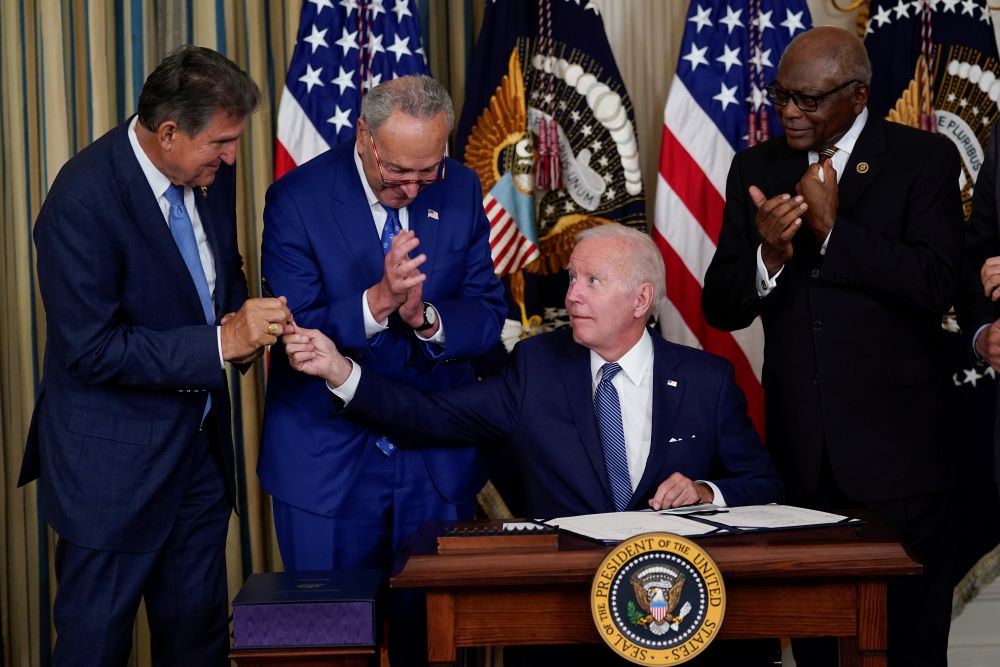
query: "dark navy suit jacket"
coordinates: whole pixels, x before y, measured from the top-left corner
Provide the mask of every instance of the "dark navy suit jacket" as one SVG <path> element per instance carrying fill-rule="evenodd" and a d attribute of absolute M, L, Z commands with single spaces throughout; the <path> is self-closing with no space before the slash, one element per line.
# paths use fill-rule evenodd
<path fill-rule="evenodd" d="M 756 250 L 761 241 L 755 225 L 756 209 L 746 191 L 754 183 L 769 197 L 791 192 L 807 168 L 807 152 L 791 149 L 781 136 L 737 154 L 729 173 L 724 220 L 717 251 L 706 273 L 702 301 L 706 321 L 723 330 L 743 329 L 760 314 L 766 336 L 762 382 L 765 391 L 767 443 L 794 503 L 810 499 L 819 482 L 824 447 L 840 489 L 851 498 L 868 502 L 916 496 L 948 488 L 955 482 L 945 415 L 951 383 L 942 340 L 941 315 L 948 310 L 960 279 L 963 257 L 962 209 L 958 181 L 960 159 L 954 144 L 943 137 L 883 120 L 871 112 L 840 179 L 838 216 L 824 255 L 814 234 L 805 227 L 794 236 L 794 254 L 777 279 L 777 287 L 762 300 L 756 293 Z"/>
<path fill-rule="evenodd" d="M 389 329 L 369 339 L 365 336 L 361 300 L 363 291 L 381 280 L 385 256 L 354 160 L 355 142 L 341 144 L 287 174 L 268 189 L 262 245 L 262 270 L 277 295 L 285 295 L 298 325 L 322 330 L 346 352 L 378 373 L 426 392 L 455 387 L 474 381 L 470 358 L 484 353 L 497 343 L 506 308 L 490 255 L 488 222 L 483 209 L 481 189 L 475 173 L 449 158 L 446 181 L 425 188 L 408 207 L 409 225 L 421 241 L 417 252 L 427 254 L 423 300 L 432 303 L 441 315 L 447 337 L 444 347 L 420 341 L 395 313 L 389 318 Z M 333 516 L 361 471 L 363 458 L 381 432 L 329 413 L 329 393 L 322 381 L 292 370 L 284 353 L 272 354 L 265 406 L 262 450 L 257 472 L 265 489 L 280 500 L 317 514 Z M 433 447 L 422 451 L 427 469 L 440 494 L 451 502 L 470 502 L 484 481 L 474 448 Z"/>
<path fill-rule="evenodd" d="M 357 420 L 378 422 L 408 444 L 430 441 L 470 442 L 499 441 L 514 449 L 524 481 L 528 511 L 535 517 L 544 518 L 614 511 L 594 414 L 589 350 L 573 341 L 569 328 L 523 340 L 515 348 L 507 368 L 498 375 L 462 389 L 430 394 L 414 391 L 385 380 L 365 365 L 357 391 L 343 413 Z M 782 500 L 782 485 L 746 414 L 746 401 L 734 381 L 730 363 L 707 353 L 669 342 L 653 334 L 654 356 L 651 446 L 645 469 L 628 509 L 644 509 L 660 483 L 675 472 L 716 483 L 730 505 L 760 504 Z M 387 418 L 384 405 L 395 406 Z"/>
<path fill-rule="evenodd" d="M 76 545 L 97 549 L 138 552 L 153 551 L 164 541 L 172 524 L 186 477 L 187 448 L 201 421 L 208 391 L 212 396 L 230 500 L 236 496 L 227 379 L 220 361 L 215 322 L 207 324 L 195 286 L 128 140 L 128 120 L 84 149 L 61 169 L 43 205 L 34 229 L 40 289 L 46 312 L 46 346 L 43 378 L 30 429 L 19 484 L 38 478 L 42 513 L 58 534 Z M 195 189 L 196 205 L 214 257 L 216 276 L 214 301 L 216 318 L 239 309 L 248 296 L 235 230 L 235 169 L 223 164 L 205 194 Z"/>

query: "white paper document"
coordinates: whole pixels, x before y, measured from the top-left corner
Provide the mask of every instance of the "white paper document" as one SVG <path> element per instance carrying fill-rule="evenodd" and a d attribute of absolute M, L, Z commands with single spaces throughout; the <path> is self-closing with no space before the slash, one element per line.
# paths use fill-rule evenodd
<path fill-rule="evenodd" d="M 693 510 L 684 515 L 680 515 L 671 510 L 653 511 L 621 512 L 566 517 L 549 520 L 545 522 L 571 532 L 605 542 L 619 542 L 645 532 L 666 532 L 684 536 L 698 536 L 714 534 L 725 534 L 855 523 L 861 522 L 845 516 L 785 505 L 772 504 L 718 509 Z"/>

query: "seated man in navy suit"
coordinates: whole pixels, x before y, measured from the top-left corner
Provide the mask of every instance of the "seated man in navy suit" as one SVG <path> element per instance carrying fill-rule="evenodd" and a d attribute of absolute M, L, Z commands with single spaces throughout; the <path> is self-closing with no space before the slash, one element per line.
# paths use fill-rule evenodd
<path fill-rule="evenodd" d="M 718 505 L 762 504 L 782 500 L 784 488 L 746 414 L 746 404 L 727 361 L 704 352 L 668 342 L 645 328 L 649 315 L 665 294 L 665 272 L 661 255 L 648 235 L 613 223 L 583 231 L 569 261 L 570 282 L 565 301 L 573 327 L 526 339 L 516 346 L 503 372 L 479 383 L 429 395 L 383 379 L 340 354 L 331 340 L 319 331 L 297 327 L 283 338 L 292 368 L 324 378 L 329 389 L 346 405 L 339 416 L 387 431 L 402 446 L 418 446 L 426 442 L 466 444 L 489 440 L 508 443 L 521 463 L 529 514 L 541 518 L 712 502 Z M 778 643 L 767 640 L 716 645 L 698 664 L 773 665 Z M 534 647 L 527 651 L 505 652 L 507 664 L 593 664 L 595 647 Z M 616 660 L 609 654 L 602 654 L 602 665 Z"/>
<path fill-rule="evenodd" d="M 526 339 L 517 345 L 503 373 L 462 389 L 426 394 L 382 379 L 339 353 L 333 342 L 319 331 L 299 328 L 283 337 L 292 367 L 325 379 L 330 390 L 346 405 L 341 416 L 386 430 L 404 446 L 433 442 L 472 443 L 485 440 L 506 441 L 525 464 L 523 470 L 529 513 L 543 518 L 708 502 L 724 505 L 760 504 L 782 500 L 783 487 L 746 414 L 745 398 L 734 382 L 730 364 L 710 354 L 668 342 L 646 329 L 647 317 L 665 293 L 663 260 L 649 236 L 614 223 L 583 231 L 569 263 L 570 283 L 565 300 L 573 327 Z M 604 373 L 611 375 L 612 392 L 601 386 Z M 610 392 L 613 408 L 609 427 L 606 408 Z"/>

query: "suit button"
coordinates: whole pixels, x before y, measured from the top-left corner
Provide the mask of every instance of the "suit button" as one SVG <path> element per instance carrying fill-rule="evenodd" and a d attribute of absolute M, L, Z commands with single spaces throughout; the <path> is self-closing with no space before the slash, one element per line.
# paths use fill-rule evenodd
<path fill-rule="evenodd" d="M 812 384 L 817 385 L 820 383 L 820 376 L 817 374 L 812 376 L 811 380 Z"/>
<path fill-rule="evenodd" d="M 814 269 L 811 269 L 809 274 L 811 278 L 815 279 L 819 278 L 820 272 L 821 271 L 817 268 L 812 268 Z"/>
<path fill-rule="evenodd" d="M 813 323 L 813 330 L 818 332 L 822 330 L 823 326 L 823 324 L 821 320 L 815 320 Z"/>

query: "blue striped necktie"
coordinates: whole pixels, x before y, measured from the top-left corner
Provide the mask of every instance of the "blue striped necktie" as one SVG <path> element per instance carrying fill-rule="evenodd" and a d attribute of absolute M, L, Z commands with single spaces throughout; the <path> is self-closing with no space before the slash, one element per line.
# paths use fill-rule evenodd
<path fill-rule="evenodd" d="M 632 490 L 623 427 L 619 395 L 611 381 L 622 369 L 618 363 L 606 363 L 602 368 L 602 377 L 596 388 L 594 400 L 595 417 L 598 425 L 608 478 L 616 511 L 625 511 L 632 496 Z"/>

